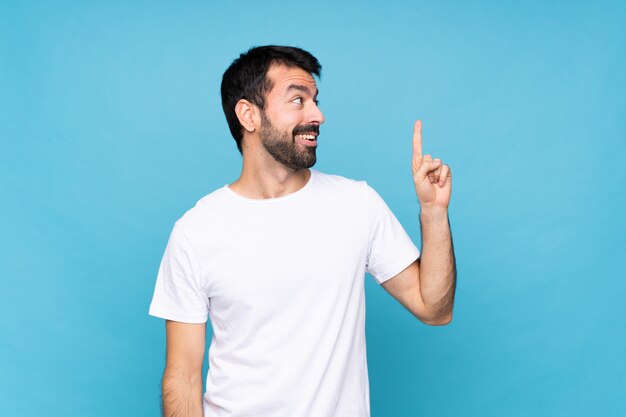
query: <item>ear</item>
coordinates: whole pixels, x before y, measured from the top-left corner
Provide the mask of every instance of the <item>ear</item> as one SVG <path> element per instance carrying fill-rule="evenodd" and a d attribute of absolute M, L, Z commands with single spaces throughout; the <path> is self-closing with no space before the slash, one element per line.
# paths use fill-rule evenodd
<path fill-rule="evenodd" d="M 257 116 L 258 111 L 257 106 L 245 99 L 240 99 L 237 103 L 235 107 L 235 111 L 239 121 L 242 126 L 244 130 L 251 133 L 255 131 L 257 126 L 256 124 Z"/>

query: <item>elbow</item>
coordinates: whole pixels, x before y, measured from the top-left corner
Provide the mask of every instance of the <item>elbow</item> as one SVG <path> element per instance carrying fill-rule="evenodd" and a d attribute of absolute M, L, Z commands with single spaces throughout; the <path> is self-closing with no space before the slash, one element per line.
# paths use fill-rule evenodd
<path fill-rule="evenodd" d="M 188 367 L 172 365 L 166 365 L 162 379 L 163 388 L 171 386 L 194 386 L 202 385 L 202 369 L 195 367 Z"/>
<path fill-rule="evenodd" d="M 438 319 L 429 323 L 428 324 L 432 326 L 444 326 L 450 324 L 452 320 L 452 316 L 451 315 L 443 318 Z"/>
<path fill-rule="evenodd" d="M 444 326 L 450 324 L 452 320 L 452 312 L 450 311 L 449 313 L 445 314 L 434 315 L 424 316 L 418 317 L 422 322 L 430 326 Z"/>

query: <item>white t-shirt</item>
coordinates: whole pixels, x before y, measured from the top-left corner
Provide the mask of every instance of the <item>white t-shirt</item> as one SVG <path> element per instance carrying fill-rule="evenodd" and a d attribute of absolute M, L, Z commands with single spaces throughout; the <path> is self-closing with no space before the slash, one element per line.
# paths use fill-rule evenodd
<path fill-rule="evenodd" d="M 209 317 L 214 334 L 209 350 L 209 368 L 203 405 L 205 416 L 266 417 L 369 417 L 369 389 L 365 341 L 364 273 L 369 271 L 380 284 L 396 275 L 418 258 L 419 252 L 395 217 L 377 193 L 365 183 L 311 170 L 311 178 L 301 190 L 279 198 L 256 200 L 240 196 L 226 186 L 204 197 L 176 223 L 163 257 L 150 310 L 151 315 L 180 322 L 204 323 Z"/>

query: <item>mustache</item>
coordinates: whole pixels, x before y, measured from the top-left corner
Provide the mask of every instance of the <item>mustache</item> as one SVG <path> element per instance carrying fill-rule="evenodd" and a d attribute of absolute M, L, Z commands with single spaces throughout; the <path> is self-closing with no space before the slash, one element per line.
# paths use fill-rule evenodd
<path fill-rule="evenodd" d="M 294 128 L 292 133 L 294 136 L 299 134 L 310 133 L 315 133 L 317 136 L 319 133 L 319 125 L 317 124 L 309 124 L 305 125 L 300 125 Z"/>

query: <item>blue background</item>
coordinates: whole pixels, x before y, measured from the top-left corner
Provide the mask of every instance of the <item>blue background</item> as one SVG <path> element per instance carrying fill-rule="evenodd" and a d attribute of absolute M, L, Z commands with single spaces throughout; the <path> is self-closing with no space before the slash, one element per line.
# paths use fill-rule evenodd
<path fill-rule="evenodd" d="M 449 163 L 455 175 L 450 213 L 458 261 L 458 285 L 454 322 L 446 327 L 431 328 L 418 322 L 368 276 L 367 328 L 373 417 L 418 416 L 626 416 L 625 274 L 624 270 L 626 119 L 626 7 L 624 2 L 416 2 L 400 1 L 339 3 L 195 2 L 26 2 L 0 1 L 0 246 L 1 282 L 0 402 L 3 416 L 153 416 L 159 413 L 159 387 L 164 358 L 164 322 L 147 315 L 158 265 L 173 223 L 203 195 L 237 178 L 241 162 L 221 111 L 218 87 L 222 73 L 235 56 L 251 46 L 270 43 L 297 45 L 313 52 L 324 65 L 319 94 L 326 121 L 321 133 L 317 169 L 367 181 L 380 192 L 411 235 L 419 243 L 418 207 L 410 176 L 411 131 L 414 118 L 424 119 L 424 149 Z"/>

